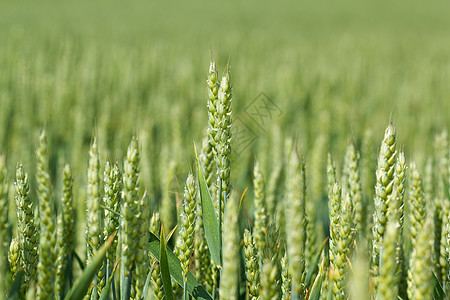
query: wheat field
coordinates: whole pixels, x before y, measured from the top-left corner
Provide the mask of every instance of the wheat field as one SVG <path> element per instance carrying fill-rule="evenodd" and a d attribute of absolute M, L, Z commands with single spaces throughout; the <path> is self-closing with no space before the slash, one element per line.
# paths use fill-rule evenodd
<path fill-rule="evenodd" d="M 449 5 L 442 0 L 430 5 L 416 1 L 386 2 L 344 0 L 308 2 L 183 3 L 179 4 L 107 1 L 6 1 L 0 7 L 0 299 L 264 299 L 448 299 L 450 292 L 450 153 L 448 132 L 450 112 L 450 22 L 446 15 Z"/>

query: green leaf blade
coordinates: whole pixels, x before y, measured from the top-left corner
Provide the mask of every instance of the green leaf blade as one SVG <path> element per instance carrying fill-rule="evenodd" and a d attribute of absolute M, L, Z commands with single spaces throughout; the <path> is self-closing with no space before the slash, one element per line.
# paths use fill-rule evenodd
<path fill-rule="evenodd" d="M 202 300 L 211 300 L 213 299 L 203 286 L 199 283 L 190 270 L 187 277 L 187 291 L 193 298 Z M 181 262 L 176 255 L 171 252 L 172 251 L 167 251 L 167 255 L 170 272 L 173 279 L 181 286 L 183 286 L 183 278 L 182 273 Z M 160 240 L 154 234 L 150 233 L 150 241 L 148 247 L 149 251 L 154 255 L 158 261 L 160 257 Z"/>
<path fill-rule="evenodd" d="M 109 292 L 113 281 L 115 272 L 118 266 L 119 262 L 118 261 L 113 269 L 111 274 L 103 290 L 99 299 L 100 300 L 106 300 L 108 297 Z"/>
<path fill-rule="evenodd" d="M 200 195 L 202 214 L 207 244 L 210 251 L 211 257 L 214 263 L 218 266 L 220 266 L 221 256 L 221 240 L 219 228 L 219 221 L 215 211 L 214 205 L 206 182 L 202 168 L 200 165 L 198 157 L 196 147 L 195 149 L 195 153 L 198 171 L 198 176 Z"/>
<path fill-rule="evenodd" d="M 94 257 L 92 261 L 84 270 L 82 274 L 72 287 L 71 289 L 65 298 L 65 300 L 71 300 L 82 299 L 86 294 L 91 284 L 93 279 L 97 274 L 98 271 L 102 265 L 104 260 L 106 256 L 107 251 L 111 245 L 114 237 L 113 234 L 108 240 L 98 251 Z"/>
<path fill-rule="evenodd" d="M 8 300 L 19 300 L 20 290 L 24 276 L 24 272 L 23 269 L 16 274 L 11 290 L 10 289 Z"/>
<path fill-rule="evenodd" d="M 171 280 L 170 270 L 167 255 L 166 245 L 165 243 L 164 228 L 165 227 L 161 226 L 160 247 L 160 271 L 164 290 L 166 299 L 169 300 L 173 300 L 174 298 L 172 287 Z"/>
<path fill-rule="evenodd" d="M 320 294 L 322 283 L 322 274 L 318 274 L 315 279 L 312 287 L 311 288 L 310 295 L 306 298 L 309 300 L 317 300 L 320 298 Z"/>
<path fill-rule="evenodd" d="M 327 242 L 328 242 L 328 237 L 322 244 L 320 249 L 314 258 L 308 270 L 307 269 L 307 274 L 305 282 L 306 282 L 306 287 L 309 288 L 313 282 L 312 281 L 316 276 L 319 271 L 319 262 L 323 251 Z"/>

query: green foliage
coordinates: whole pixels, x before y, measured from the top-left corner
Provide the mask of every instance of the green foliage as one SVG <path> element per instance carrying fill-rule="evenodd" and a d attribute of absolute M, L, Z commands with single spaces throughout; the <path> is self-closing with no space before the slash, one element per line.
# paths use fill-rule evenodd
<path fill-rule="evenodd" d="M 204 299 L 209 300 L 213 299 L 190 271 L 187 278 L 187 288 L 190 295 L 198 299 Z M 169 267 L 170 273 L 172 277 L 179 285 L 183 285 L 184 281 L 182 274 L 181 262 L 171 251 L 167 251 L 167 256 Z M 154 234 L 150 234 L 150 241 L 148 247 L 149 251 L 153 254 L 158 261 L 160 257 L 160 241 Z"/>
<path fill-rule="evenodd" d="M 86 294 L 89 288 L 92 284 L 92 280 L 94 279 L 98 271 L 102 265 L 108 249 L 111 245 L 114 236 L 111 236 L 107 241 L 94 255 L 90 264 L 86 268 L 74 284 L 71 289 L 67 295 L 64 299 L 67 300 L 78 299 L 82 299 Z"/>
<path fill-rule="evenodd" d="M 180 3 L 166 15 L 167 3 L 101 1 L 23 1 L 2 2 L 0 25 L 0 105 L 0 299 L 47 299 L 123 299 L 182 298 L 213 299 L 392 299 L 446 299 L 449 292 L 450 215 L 448 119 L 450 112 L 448 81 L 449 34 L 448 2 L 425 5 L 416 0 L 391 3 L 368 1 L 273 3 Z M 161 229 L 160 217 L 174 235 L 158 240 Z M 202 143 L 198 155 L 192 153 L 192 140 Z M 237 199 L 253 186 L 249 198 Z M 217 67 L 228 62 L 223 74 Z M 42 126 L 46 129 L 37 143 Z"/>
<path fill-rule="evenodd" d="M 168 260 L 167 255 L 167 251 L 165 241 L 164 229 L 162 225 L 161 227 L 160 244 L 160 256 L 159 260 L 160 264 L 160 272 L 162 280 L 164 291 L 165 298 L 169 300 L 175 299 L 174 298 L 173 291 L 172 289 L 171 278 Z"/>

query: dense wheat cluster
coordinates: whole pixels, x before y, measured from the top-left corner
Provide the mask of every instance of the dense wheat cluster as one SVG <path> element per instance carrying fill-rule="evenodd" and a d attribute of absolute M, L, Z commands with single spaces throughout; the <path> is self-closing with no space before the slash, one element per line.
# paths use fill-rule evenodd
<path fill-rule="evenodd" d="M 380 4 L 343 1 L 342 5 L 302 4 L 293 7 L 272 4 L 262 7 L 253 2 L 240 5 L 206 3 L 202 8 L 212 14 L 177 23 L 201 7 L 183 4 L 167 18 L 162 12 L 166 4 L 124 3 L 61 3 L 49 0 L 38 4 L 27 1 L 21 4 L 7 2 L 0 18 L 0 300 L 13 299 L 252 299 L 314 299 L 391 300 L 448 299 L 450 295 L 450 151 L 448 129 L 450 113 L 449 22 L 445 17 L 446 5 L 422 8 L 412 0 L 406 12 L 400 4 L 391 4 L 389 12 Z"/>

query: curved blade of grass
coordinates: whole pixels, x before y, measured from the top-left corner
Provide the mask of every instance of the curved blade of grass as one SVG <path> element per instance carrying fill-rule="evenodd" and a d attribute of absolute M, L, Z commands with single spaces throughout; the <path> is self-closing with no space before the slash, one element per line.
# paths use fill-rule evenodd
<path fill-rule="evenodd" d="M 114 237 L 114 234 L 108 238 L 106 243 L 100 248 L 94 257 L 92 261 L 85 269 L 81 275 L 77 280 L 65 298 L 65 300 L 72 300 L 81 299 L 85 296 L 91 285 L 93 278 L 96 276 L 99 269 L 102 265 L 107 251 L 111 245 Z"/>
<path fill-rule="evenodd" d="M 20 270 L 16 275 L 11 289 L 9 295 L 8 300 L 14 300 L 19 299 L 19 297 L 20 287 L 21 287 L 24 275 L 24 271 L 22 270 Z"/>
<path fill-rule="evenodd" d="M 238 211 L 242 210 L 241 209 L 241 208 L 244 198 L 246 195 L 248 188 L 245 188 L 245 189 L 241 196 L 239 204 L 239 209 Z"/>
<path fill-rule="evenodd" d="M 162 224 L 161 224 L 160 247 L 160 271 L 164 289 L 165 297 L 168 300 L 173 300 L 174 298 L 171 281 L 170 271 L 168 262 L 166 246 L 164 232 L 164 228 Z"/>
<path fill-rule="evenodd" d="M 165 238 L 165 241 L 166 245 L 168 244 L 173 234 L 177 228 L 178 227 L 178 223 L 169 233 Z"/>
<path fill-rule="evenodd" d="M 190 270 L 187 276 L 187 285 L 186 287 L 188 292 L 193 298 L 197 299 L 212 300 L 211 296 L 206 290 L 197 280 Z M 170 251 L 167 251 L 167 256 L 169 265 L 170 273 L 173 279 L 181 286 L 183 286 L 183 279 L 182 272 L 181 263 L 177 256 Z M 150 241 L 148 247 L 149 251 L 154 255 L 158 261 L 160 257 L 160 240 L 154 234 L 150 233 Z"/>
<path fill-rule="evenodd" d="M 434 286 L 434 294 L 433 298 L 434 300 L 447 299 L 443 288 L 439 281 L 434 272 L 432 272 L 432 278 Z"/>
<path fill-rule="evenodd" d="M 77 262 L 79 266 L 82 271 L 85 269 L 85 266 L 82 260 L 78 254 L 74 251 L 72 252 L 73 254 L 73 256 Z"/>
<path fill-rule="evenodd" d="M 140 299 L 143 300 L 144 298 L 147 294 L 148 287 L 150 283 L 152 273 L 155 265 L 153 263 L 152 266 L 147 276 L 143 291 L 143 298 Z"/>
<path fill-rule="evenodd" d="M 322 283 L 322 275 L 320 274 L 318 274 L 315 279 L 312 287 L 310 291 L 309 295 L 307 295 L 306 299 L 311 300 L 317 300 L 320 298 L 320 294 Z"/>
<path fill-rule="evenodd" d="M 100 205 L 100 207 L 110 212 L 119 217 L 122 217 L 120 213 L 115 211 L 108 207 L 104 205 Z"/>
<path fill-rule="evenodd" d="M 316 255 L 313 260 L 308 270 L 307 269 L 306 283 L 306 287 L 309 288 L 311 286 L 312 280 L 319 270 L 319 261 L 324 248 L 328 240 L 328 237 L 322 244 L 320 250 Z"/>
<path fill-rule="evenodd" d="M 211 257 L 214 263 L 218 266 L 220 266 L 221 248 L 220 244 L 221 240 L 219 228 L 219 221 L 215 211 L 214 206 L 203 171 L 200 165 L 199 161 L 196 147 L 194 142 L 194 146 L 198 172 L 198 179 L 199 185 L 202 214 L 207 244 L 210 251 Z"/>
<path fill-rule="evenodd" d="M 99 299 L 99 300 L 103 300 L 107 299 L 109 292 L 114 276 L 116 270 L 118 266 L 120 259 L 116 264 L 112 271 L 111 276 L 109 277 L 107 282 L 103 290 Z"/>

